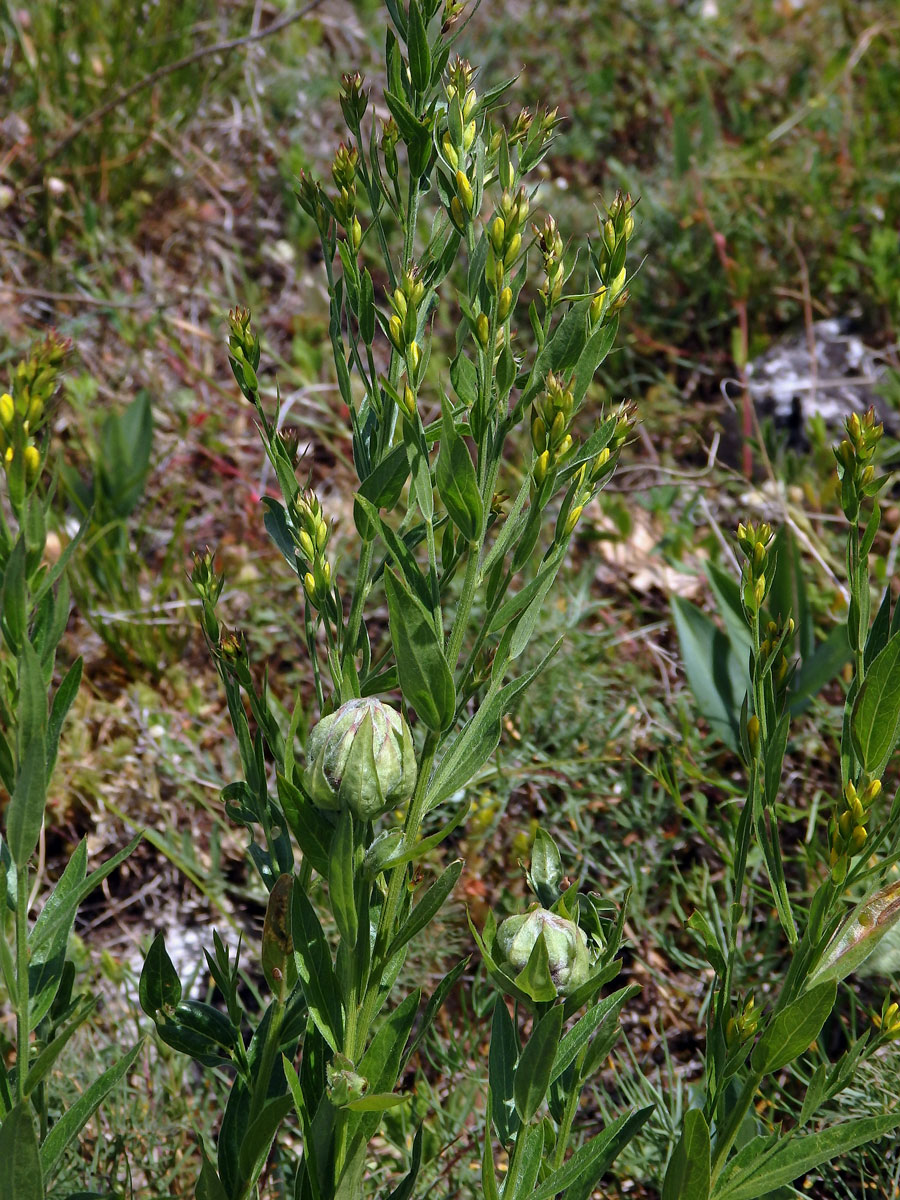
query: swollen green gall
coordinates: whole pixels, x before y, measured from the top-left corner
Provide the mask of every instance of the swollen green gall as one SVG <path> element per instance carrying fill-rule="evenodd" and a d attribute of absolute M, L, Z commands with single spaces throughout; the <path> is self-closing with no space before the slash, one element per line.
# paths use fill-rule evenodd
<path fill-rule="evenodd" d="M 376 698 L 351 699 L 317 724 L 310 732 L 307 745 L 306 787 L 315 804 L 324 809 L 338 811 L 347 808 L 359 819 L 372 820 L 411 798 L 416 784 L 417 770 L 413 740 L 408 726 L 401 714 Z"/>
<path fill-rule="evenodd" d="M 565 996 L 586 982 L 590 974 L 590 962 L 585 934 L 575 923 L 542 908 L 536 908 L 528 914 L 513 916 L 505 920 L 498 929 L 496 944 L 508 964 L 517 972 L 523 970 L 528 962 L 538 938 L 543 938 L 547 952 L 550 977 L 559 994 Z"/>

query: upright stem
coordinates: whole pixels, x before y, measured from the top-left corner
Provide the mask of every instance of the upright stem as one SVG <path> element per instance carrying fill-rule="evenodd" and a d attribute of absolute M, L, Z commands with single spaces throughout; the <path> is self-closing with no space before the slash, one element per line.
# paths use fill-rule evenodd
<path fill-rule="evenodd" d="M 15 920 L 16 930 L 16 958 L 17 1012 L 16 1018 L 17 1036 L 16 1076 L 18 1101 L 23 1103 L 25 1096 L 25 1081 L 28 1070 L 30 1031 L 30 1005 L 28 971 L 27 922 L 28 898 L 28 869 L 26 864 L 16 866 L 17 896 Z"/>

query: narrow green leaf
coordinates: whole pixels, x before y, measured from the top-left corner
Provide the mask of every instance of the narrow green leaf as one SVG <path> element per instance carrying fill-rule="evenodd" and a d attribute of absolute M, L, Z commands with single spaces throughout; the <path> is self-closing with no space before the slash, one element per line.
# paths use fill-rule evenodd
<path fill-rule="evenodd" d="M 195 1200 L 229 1200 L 224 1188 L 214 1167 L 201 1143 L 202 1162 L 200 1175 L 195 1188 Z"/>
<path fill-rule="evenodd" d="M 387 570 L 384 577 L 388 606 L 391 637 L 397 660 L 401 689 L 406 703 L 415 710 L 420 720 L 432 731 L 441 732 L 449 727 L 454 720 L 456 699 L 453 678 L 431 616 L 418 599 L 403 584 L 393 571 Z"/>
<path fill-rule="evenodd" d="M 354 829 L 352 816 L 349 810 L 344 810 L 340 815 L 331 846 L 328 875 L 329 901 L 339 931 L 350 949 L 357 944 L 358 923 L 354 882 Z"/>
<path fill-rule="evenodd" d="M 774 1016 L 754 1049 L 751 1058 L 753 1070 L 762 1074 L 768 1074 L 781 1069 L 804 1052 L 816 1038 L 834 1006 L 836 995 L 836 983 L 832 980 L 815 986 Z"/>
<path fill-rule="evenodd" d="M 555 1200 L 559 1193 L 571 1187 L 581 1190 L 586 1186 L 589 1190 L 608 1169 L 614 1159 L 643 1126 L 655 1110 L 655 1105 L 650 1105 L 631 1114 L 624 1114 L 574 1152 L 562 1167 L 552 1172 L 534 1191 L 531 1200 Z"/>
<path fill-rule="evenodd" d="M 521 1054 L 515 1073 L 514 1096 L 516 1111 L 523 1122 L 531 1121 L 545 1097 L 549 1084 L 554 1061 L 559 1047 L 563 1018 L 562 1005 L 556 1005 L 544 1015 L 533 1031 Z"/>
<path fill-rule="evenodd" d="M 494 1008 L 489 1054 L 490 1114 L 499 1139 L 505 1146 L 518 1127 L 519 1121 L 513 1105 L 515 1070 L 519 1052 L 518 1040 L 513 1022 L 503 998 L 498 996 Z"/>
<path fill-rule="evenodd" d="M 850 723 L 854 748 L 865 771 L 873 777 L 879 777 L 897 744 L 900 727 L 900 634 L 894 634 L 880 653 L 875 657 L 854 702 Z"/>
<path fill-rule="evenodd" d="M 45 1181 L 53 1178 L 65 1151 L 113 1088 L 119 1085 L 132 1068 L 143 1046 L 143 1038 L 99 1077 L 60 1118 L 51 1129 L 40 1148 L 40 1159 Z"/>
<path fill-rule="evenodd" d="M 326 877 L 328 873 L 330 846 L 333 828 L 327 820 L 294 784 L 290 782 L 281 774 L 277 774 L 276 779 L 279 798 L 285 818 L 303 854 L 310 864 L 321 876 Z"/>
<path fill-rule="evenodd" d="M 349 1101 L 344 1107 L 348 1110 L 354 1112 L 381 1113 L 407 1102 L 412 1098 L 409 1094 L 385 1093 L 368 1093 L 358 1099 Z"/>
<path fill-rule="evenodd" d="M 464 439 L 457 434 L 447 400 L 442 399 L 443 424 L 440 449 L 435 468 L 435 481 L 440 496 L 452 521 L 467 541 L 472 542 L 480 538 L 483 521 L 483 504 L 477 481 L 475 468 Z"/>
<path fill-rule="evenodd" d="M 284 1001 L 290 988 L 293 963 L 293 946 L 291 932 L 291 894 L 295 878 L 290 874 L 284 872 L 277 879 L 269 895 L 263 926 L 261 953 L 261 963 L 266 981 L 273 995 Z"/>
<path fill-rule="evenodd" d="M 590 1042 L 597 1028 L 611 1016 L 616 1019 L 624 1004 L 640 991 L 640 985 L 634 984 L 622 988 L 592 1006 L 561 1039 L 553 1065 L 550 1079 L 551 1083 L 560 1076 Z"/>
<path fill-rule="evenodd" d="M 687 1111 L 684 1116 L 681 1135 L 675 1147 L 666 1172 L 662 1193 L 662 1200 L 708 1200 L 710 1193 L 711 1158 L 709 1128 L 701 1110 L 695 1108 Z"/>
<path fill-rule="evenodd" d="M 7 839 L 10 851 L 17 866 L 21 867 L 27 864 L 38 842 L 43 821 L 46 792 L 46 742 L 42 731 L 35 734 L 25 746 L 23 758 L 20 762 L 15 788 L 7 809 Z"/>
<path fill-rule="evenodd" d="M 56 760 L 62 726 L 80 687 L 82 675 L 83 661 L 80 656 L 73 663 L 62 680 L 53 698 L 50 713 L 47 732 L 47 763 L 46 774 L 48 782 L 52 774 Z"/>
<path fill-rule="evenodd" d="M 409 0 L 408 26 L 407 30 L 410 73 L 413 86 L 420 94 L 424 93 L 430 84 L 431 70 L 431 57 L 426 27 L 418 0 Z"/>
<path fill-rule="evenodd" d="M 293 1106 L 293 1096 L 288 1093 L 268 1102 L 247 1129 L 241 1143 L 238 1159 L 239 1174 L 244 1182 L 245 1194 L 253 1187 L 265 1167 L 277 1130 Z"/>
<path fill-rule="evenodd" d="M 780 1187 L 793 1182 L 822 1164 L 887 1135 L 900 1125 L 900 1114 L 893 1113 L 880 1116 L 858 1118 L 841 1122 L 815 1134 L 785 1139 L 756 1169 L 751 1163 L 745 1170 L 727 1176 L 713 1192 L 713 1200 L 758 1200 Z"/>
<path fill-rule="evenodd" d="M 472 719 L 466 723 L 442 757 L 429 784 L 427 806 L 429 810 L 467 784 L 497 747 L 500 741 L 502 716 L 508 711 L 516 697 L 543 671 L 562 643 L 561 638 L 534 669 L 502 686 L 493 682 L 485 698 Z"/>
<path fill-rule="evenodd" d="M 296 963 L 311 1016 L 322 1035 L 334 1051 L 338 1052 L 343 1036 L 343 1022 L 339 992 L 330 951 L 317 916 L 301 887 L 295 885 L 292 890 L 291 916 L 292 920 L 292 934 Z"/>
<path fill-rule="evenodd" d="M 464 864 L 462 860 L 457 859 L 448 866 L 426 892 L 409 914 L 387 951 L 386 958 L 390 959 L 399 950 L 406 945 L 431 922 L 443 906 L 458 881 Z"/>

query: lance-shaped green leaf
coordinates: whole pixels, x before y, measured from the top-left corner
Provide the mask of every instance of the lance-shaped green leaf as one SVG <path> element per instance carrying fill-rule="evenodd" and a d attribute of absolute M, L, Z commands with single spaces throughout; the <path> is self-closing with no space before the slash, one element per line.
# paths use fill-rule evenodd
<path fill-rule="evenodd" d="M 615 1158 L 639 1131 L 655 1110 L 655 1105 L 650 1105 L 631 1114 L 626 1114 L 616 1120 L 574 1152 L 562 1167 L 550 1173 L 536 1189 L 529 1200 L 553 1200 L 568 1188 L 574 1188 L 572 1195 L 589 1195 L 592 1188 L 608 1169 Z"/>
<path fill-rule="evenodd" d="M 330 951 L 317 916 L 301 887 L 295 885 L 292 890 L 292 937 L 297 968 L 310 1013 L 319 1031 L 334 1051 L 338 1052 L 343 1040 L 343 1020 L 339 992 Z"/>
<path fill-rule="evenodd" d="M 486 696 L 472 719 L 468 721 L 453 741 L 439 763 L 429 784 L 427 805 L 430 809 L 467 784 L 497 747 L 500 739 L 502 717 L 509 709 L 517 695 L 522 691 L 542 672 L 561 644 L 561 638 L 535 668 L 503 686 L 497 681 L 493 681 Z"/>
<path fill-rule="evenodd" d="M 442 649 L 442 639 L 436 630 L 432 616 L 393 571 L 387 570 L 384 577 L 388 603 L 391 638 L 396 655 L 401 689 L 406 703 L 415 710 L 420 720 L 431 730 L 440 733 L 452 724 L 455 713 L 456 698 L 453 678 Z"/>
<path fill-rule="evenodd" d="M 448 866 L 426 892 L 422 898 L 409 914 L 391 944 L 385 956 L 388 960 L 407 944 L 432 921 L 442 907 L 458 881 L 464 864 L 462 859 L 457 859 Z"/>
<path fill-rule="evenodd" d="M 808 987 L 832 980 L 838 982 L 859 968 L 886 934 L 895 926 L 900 916 L 900 883 L 893 883 L 865 898 L 844 921 L 835 933 L 809 977 Z"/>
<path fill-rule="evenodd" d="M 26 1103 L 19 1103 L 9 1112 L 0 1126 L 0 1199 L 5 1200 L 44 1200 L 44 1184 L 36 1134 L 30 1106 Z"/>
<path fill-rule="evenodd" d="M 789 1137 L 778 1143 L 762 1138 L 754 1139 L 729 1164 L 712 1193 L 713 1200 L 758 1200 L 786 1184 L 790 1184 L 818 1166 L 858 1147 L 877 1140 L 900 1126 L 900 1114 L 893 1113 L 880 1116 L 857 1118 L 838 1123 L 817 1133 L 800 1137 Z M 764 1144 L 774 1147 L 771 1152 L 763 1155 Z M 754 1157 L 763 1161 L 754 1162 Z"/>
<path fill-rule="evenodd" d="M 291 897 L 294 879 L 292 875 L 286 873 L 279 876 L 269 896 L 263 926 L 261 959 L 264 976 L 273 995 L 284 1001 L 296 977 L 293 959 L 293 944 L 291 932 Z"/>
<path fill-rule="evenodd" d="M 355 876 L 354 855 L 354 824 L 350 810 L 344 810 L 340 815 L 332 841 L 329 862 L 328 879 L 330 904 L 339 932 L 349 947 L 357 945 L 358 921 L 354 881 Z"/>
<path fill-rule="evenodd" d="M 640 991 L 640 985 L 633 984 L 622 988 L 592 1006 L 561 1039 L 551 1073 L 551 1082 L 560 1076 L 567 1068 L 590 1043 L 598 1027 L 610 1018 L 615 1021 L 624 1004 Z"/>
<path fill-rule="evenodd" d="M 523 1050 L 516 1068 L 514 1086 L 514 1096 L 516 1111 L 523 1122 L 531 1121 L 544 1099 L 550 1080 L 553 1064 L 558 1050 L 562 1028 L 563 1010 L 561 1005 L 555 1005 L 538 1022 Z"/>
<path fill-rule="evenodd" d="M 142 1039 L 100 1076 L 59 1119 L 51 1129 L 40 1148 L 40 1159 L 45 1181 L 52 1180 L 65 1151 L 113 1088 L 119 1085 L 134 1065 L 143 1045 Z"/>
<path fill-rule="evenodd" d="M 853 704 L 850 727 L 854 748 L 865 771 L 875 778 L 880 776 L 897 743 L 900 730 L 900 632 L 891 637 L 884 649 L 874 658 Z"/>
<path fill-rule="evenodd" d="M 674 1150 L 667 1169 L 663 1186 L 662 1200 L 708 1200 L 710 1193 L 711 1158 L 709 1128 L 701 1109 L 690 1109 L 684 1116 L 681 1134 Z"/>
<path fill-rule="evenodd" d="M 814 987 L 787 1006 L 773 1017 L 754 1049 L 751 1058 L 751 1064 L 754 1071 L 762 1075 L 779 1070 L 803 1053 L 816 1038 L 834 1006 L 836 995 L 836 982 L 828 981 Z"/>
<path fill-rule="evenodd" d="M 519 1047 L 516 1031 L 503 997 L 497 997 L 494 1008 L 489 1055 L 490 1106 L 489 1111 L 500 1142 L 506 1145 L 518 1127 L 519 1119 L 514 1106 L 514 1090 Z"/>
<path fill-rule="evenodd" d="M 160 932 L 154 939 L 143 965 L 139 986 L 139 1001 L 144 1012 L 155 1019 L 159 1013 L 174 1009 L 182 998 L 182 986 L 177 972 L 165 948 L 164 934 Z"/>
<path fill-rule="evenodd" d="M 284 816 L 301 850 L 313 868 L 324 877 L 328 875 L 329 851 L 333 828 L 329 822 L 297 786 L 290 782 L 279 773 L 276 777 L 279 798 Z"/>
<path fill-rule="evenodd" d="M 465 441 L 456 431 L 451 410 L 445 396 L 442 400 L 442 427 L 441 444 L 435 470 L 435 479 L 438 491 L 451 519 L 467 541 L 474 542 L 480 537 L 483 523 L 483 504 L 476 477 L 475 468 Z"/>
<path fill-rule="evenodd" d="M 418 0 L 409 0 L 407 35 L 410 74 L 413 86 L 417 92 L 424 93 L 429 86 L 431 74 L 431 57 L 426 28 L 421 8 Z"/>

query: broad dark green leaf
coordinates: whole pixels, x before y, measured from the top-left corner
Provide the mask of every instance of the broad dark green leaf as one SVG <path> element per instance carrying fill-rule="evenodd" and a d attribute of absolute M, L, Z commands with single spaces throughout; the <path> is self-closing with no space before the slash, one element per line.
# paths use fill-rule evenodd
<path fill-rule="evenodd" d="M 209 1159 L 204 1148 L 201 1143 L 202 1162 L 201 1171 L 195 1189 L 195 1200 L 229 1200 L 213 1164 Z"/>
<path fill-rule="evenodd" d="M 113 1088 L 119 1085 L 132 1068 L 143 1046 L 143 1039 L 100 1076 L 59 1119 L 49 1132 L 40 1148 L 40 1159 L 45 1181 L 52 1180 L 65 1151 Z"/>
<path fill-rule="evenodd" d="M 449 727 L 454 720 L 456 699 L 453 677 L 445 658 L 440 638 L 436 630 L 432 616 L 393 571 L 387 570 L 384 577 L 388 603 L 391 638 L 396 655 L 401 688 L 405 702 L 415 710 L 420 720 L 432 731 L 441 732 Z"/>
<path fill-rule="evenodd" d="M 695 1108 L 687 1111 L 684 1116 L 681 1135 L 675 1147 L 667 1169 L 662 1192 L 662 1200 L 708 1200 L 710 1193 L 710 1182 L 711 1164 L 709 1127 L 701 1110 Z"/>
<path fill-rule="evenodd" d="M 142 1009 L 149 1016 L 156 1018 L 159 1013 L 167 1009 L 174 1009 L 182 998 L 182 988 L 178 974 L 165 948 L 164 932 L 159 932 L 154 939 L 143 965 L 139 986 L 139 998 Z"/>
<path fill-rule="evenodd" d="M 494 1008 L 489 1055 L 489 1074 L 491 1105 L 490 1112 L 499 1140 L 506 1146 L 519 1124 L 519 1119 L 514 1109 L 513 1098 L 516 1065 L 519 1053 L 518 1040 L 513 1022 L 503 998 L 498 996 Z"/>
<path fill-rule="evenodd" d="M 46 746 L 44 734 L 40 732 L 34 735 L 25 747 L 23 757 L 20 761 L 15 787 L 7 809 L 7 840 L 11 854 L 17 866 L 21 867 L 27 864 L 38 842 L 43 819 L 46 794 Z"/>
<path fill-rule="evenodd" d="M 44 1184 L 36 1132 L 30 1106 L 26 1103 L 19 1103 L 9 1112 L 0 1126 L 0 1200 L 44 1200 Z"/>
<path fill-rule="evenodd" d="M 766 1074 L 779 1070 L 804 1052 L 816 1038 L 834 1006 L 836 995 L 836 982 L 828 981 L 812 988 L 773 1017 L 753 1051 L 750 1061 L 755 1072 Z"/>
<path fill-rule="evenodd" d="M 461 351 L 454 360 L 450 368 L 450 380 L 456 395 L 466 408 L 470 408 L 475 404 L 478 397 L 478 385 L 477 372 L 473 362 Z"/>
<path fill-rule="evenodd" d="M 561 890 L 560 886 L 563 875 L 562 864 L 558 848 L 554 840 L 540 825 L 536 832 L 531 852 L 530 868 L 528 874 L 529 882 L 542 906 L 549 909 L 559 897 Z"/>
<path fill-rule="evenodd" d="M 562 1005 L 555 1005 L 539 1020 L 522 1052 L 515 1072 L 514 1095 L 516 1111 L 523 1122 L 529 1122 L 538 1110 L 546 1095 L 555 1058 L 559 1047 L 563 1018 Z"/>
<path fill-rule="evenodd" d="M 896 746 L 900 729 L 900 634 L 895 634 L 873 661 L 854 702 L 850 724 L 854 748 L 865 771 L 873 777 L 879 778 Z"/>
<path fill-rule="evenodd" d="M 373 505 L 375 509 L 386 509 L 390 511 L 396 505 L 409 474 L 409 459 L 405 446 L 399 445 L 392 449 L 361 484 L 357 494 Z M 362 507 L 354 503 L 354 518 L 359 535 L 367 540 L 373 540 L 376 531 L 370 518 Z"/>

